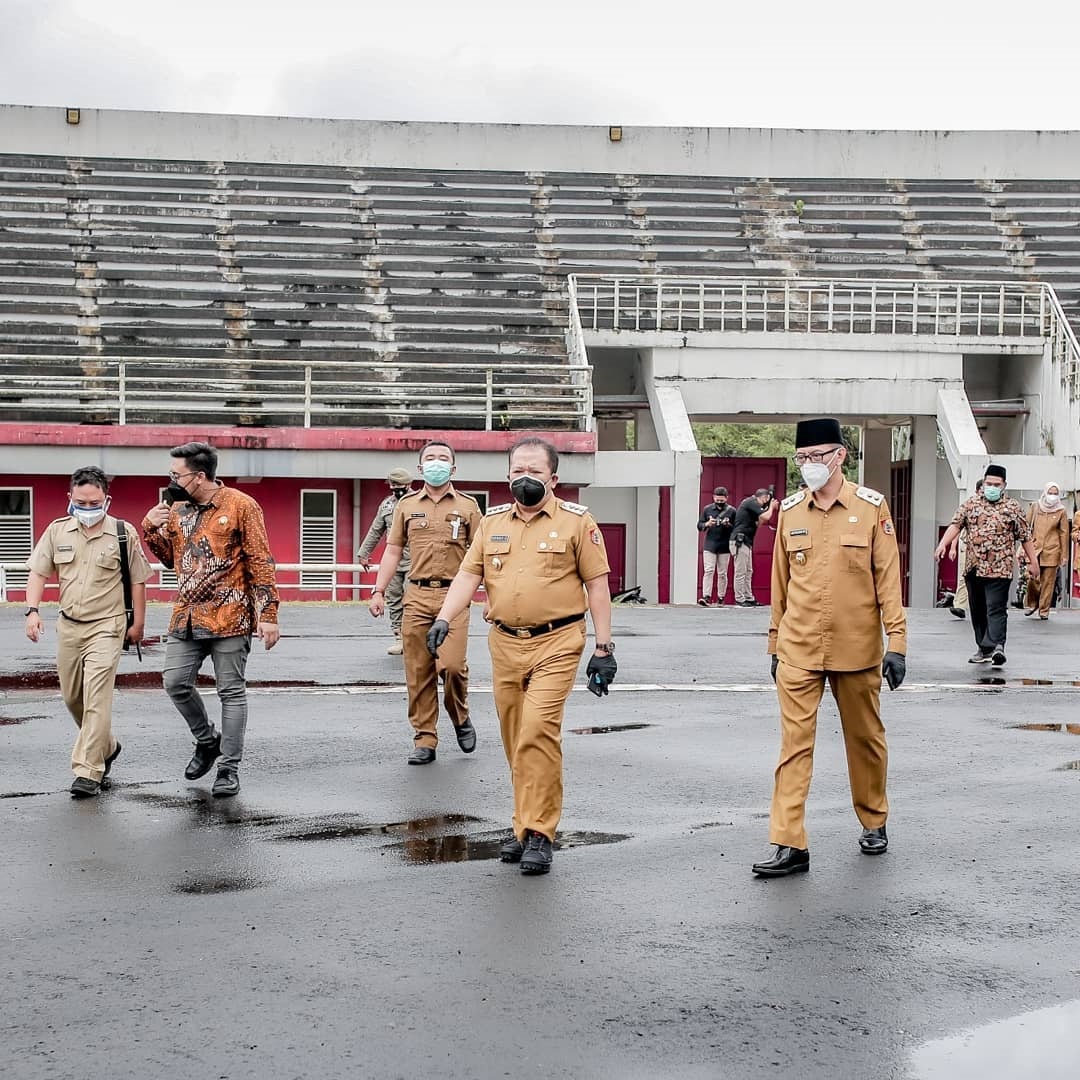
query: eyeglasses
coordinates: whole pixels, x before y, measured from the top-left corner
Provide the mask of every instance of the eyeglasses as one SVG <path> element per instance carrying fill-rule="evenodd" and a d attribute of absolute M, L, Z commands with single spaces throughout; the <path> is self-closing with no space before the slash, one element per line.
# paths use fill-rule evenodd
<path fill-rule="evenodd" d="M 177 482 L 188 477 L 198 475 L 196 472 L 189 472 L 182 474 L 170 471 L 168 475 L 171 481 Z"/>
<path fill-rule="evenodd" d="M 840 447 L 836 447 L 830 450 L 805 453 L 801 452 L 794 454 L 791 460 L 797 466 L 801 466 L 808 463 L 821 464 L 833 456 L 839 451 Z"/>

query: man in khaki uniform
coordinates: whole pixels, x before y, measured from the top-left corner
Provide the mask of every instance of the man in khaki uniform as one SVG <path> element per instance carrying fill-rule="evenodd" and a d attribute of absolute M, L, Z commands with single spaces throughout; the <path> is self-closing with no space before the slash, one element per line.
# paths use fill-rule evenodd
<path fill-rule="evenodd" d="M 384 535 L 389 534 L 397 502 L 409 491 L 413 476 L 406 468 L 397 467 L 389 471 L 387 479 L 390 494 L 382 500 L 363 542 L 357 553 L 357 561 L 364 566 L 365 571 L 369 570 L 369 561 L 375 548 Z M 391 627 L 395 641 L 386 649 L 389 655 L 402 655 L 401 630 L 405 582 L 409 569 L 409 553 L 407 547 L 403 552 L 396 571 L 391 577 L 385 589 L 385 602 L 389 612 Z"/>
<path fill-rule="evenodd" d="M 38 542 L 28 562 L 26 636 L 37 643 L 45 632 L 39 611 L 46 581 L 55 574 L 59 581 L 60 613 L 57 624 L 58 651 L 57 668 L 64 701 L 79 730 L 70 761 L 75 776 L 70 793 L 78 799 L 97 795 L 122 747 L 112 734 L 111 723 L 115 677 L 125 640 L 135 644 L 143 638 L 145 611 L 145 583 L 152 574 L 133 527 L 125 522 L 128 563 L 132 585 L 133 625 L 127 627 L 117 520 L 109 515 L 108 480 L 99 468 L 87 467 L 76 470 L 72 477 L 67 516 L 51 522 Z"/>
<path fill-rule="evenodd" d="M 586 639 L 585 610 L 591 611 L 596 641 L 588 669 L 591 689 L 600 696 L 616 674 L 606 551 L 599 528 L 586 507 L 554 498 L 559 458 L 554 447 L 539 438 L 526 437 L 509 451 L 509 481 L 515 502 L 489 508 L 429 634 L 428 648 L 441 656 L 452 635 L 454 623 L 467 608 L 481 581 L 487 590 L 495 702 L 514 789 L 513 835 L 500 849 L 503 862 L 520 862 L 522 873 L 547 873 L 552 862 L 552 844 L 561 815 L 563 799 L 561 729 L 566 699 L 573 685 Z"/>
<path fill-rule="evenodd" d="M 437 661 L 428 652 L 425 639 L 482 518 L 476 500 L 455 490 L 450 479 L 455 470 L 453 449 L 443 442 L 431 442 L 421 450 L 418 469 L 425 482 L 423 488 L 398 499 L 370 605 L 371 615 L 379 618 L 385 609 L 385 591 L 407 547 L 410 557 L 409 581 L 405 592 L 402 631 L 405 673 L 409 696 L 408 715 L 414 731 L 414 748 L 407 762 L 413 766 L 435 762 L 438 742 L 438 677 L 444 678 L 444 706 L 454 726 L 458 744 L 466 754 L 475 750 L 476 736 L 468 711 L 468 669 L 466 655 L 469 619 L 467 610 L 453 624 L 446 649 Z"/>
<path fill-rule="evenodd" d="M 838 706 L 844 735 L 853 805 L 863 828 L 859 843 L 863 854 L 877 855 L 887 850 L 887 743 L 880 715 L 880 683 L 883 675 L 894 690 L 906 675 L 906 618 L 902 607 L 898 548 L 890 512 L 882 494 L 844 480 L 841 467 L 846 455 L 838 421 L 826 417 L 797 424 L 795 460 L 808 487 L 783 500 L 772 566 L 772 614 L 768 642 L 781 712 L 781 750 L 770 814 L 770 842 L 777 847 L 772 857 L 752 866 L 759 876 L 780 876 L 809 870 L 810 860 L 803 817 L 811 779 L 817 715 L 826 679 Z M 887 651 L 882 659 L 882 625 L 888 635 Z"/>

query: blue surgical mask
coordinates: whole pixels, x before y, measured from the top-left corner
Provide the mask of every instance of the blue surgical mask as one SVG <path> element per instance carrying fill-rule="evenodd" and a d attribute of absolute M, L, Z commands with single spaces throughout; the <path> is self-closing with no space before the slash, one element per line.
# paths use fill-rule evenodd
<path fill-rule="evenodd" d="M 422 463 L 421 470 L 425 482 L 433 487 L 440 487 L 446 484 L 450 479 L 452 468 L 450 463 L 439 460 L 430 460 Z"/>
<path fill-rule="evenodd" d="M 999 501 L 1003 494 L 1004 489 L 1000 487 L 986 485 L 983 489 L 983 494 L 986 499 L 993 503 Z"/>

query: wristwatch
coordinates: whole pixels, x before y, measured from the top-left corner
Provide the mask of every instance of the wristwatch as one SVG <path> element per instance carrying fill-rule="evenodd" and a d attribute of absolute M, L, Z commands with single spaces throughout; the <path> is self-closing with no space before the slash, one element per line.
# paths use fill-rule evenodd
<path fill-rule="evenodd" d="M 613 654 L 615 650 L 615 643 L 601 643 L 597 642 L 594 646 L 594 649 L 598 651 L 603 651 L 609 655 Z"/>
<path fill-rule="evenodd" d="M 28 617 L 32 614 L 39 613 L 39 608 L 35 606 L 29 606 L 25 613 L 25 616 Z"/>

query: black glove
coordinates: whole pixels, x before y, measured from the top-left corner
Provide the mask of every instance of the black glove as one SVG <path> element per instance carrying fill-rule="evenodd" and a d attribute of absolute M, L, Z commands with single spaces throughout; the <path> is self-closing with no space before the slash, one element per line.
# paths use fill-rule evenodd
<path fill-rule="evenodd" d="M 428 632 L 426 639 L 427 648 L 429 652 L 433 657 L 437 657 L 439 647 L 443 644 L 447 637 L 449 632 L 449 623 L 445 620 L 441 619 L 437 619 L 432 625 Z"/>
<path fill-rule="evenodd" d="M 903 655 L 895 652 L 887 652 L 882 663 L 882 674 L 891 690 L 897 689 L 904 681 L 906 674 L 906 660 Z"/>
<path fill-rule="evenodd" d="M 587 688 L 598 697 L 608 694 L 608 685 L 613 682 L 617 671 L 617 664 L 614 656 L 609 654 L 601 656 L 592 655 L 585 671 L 589 677 Z"/>
<path fill-rule="evenodd" d="M 776 677 L 779 660 L 778 655 L 772 654 L 770 672 L 774 683 L 776 682 Z"/>

